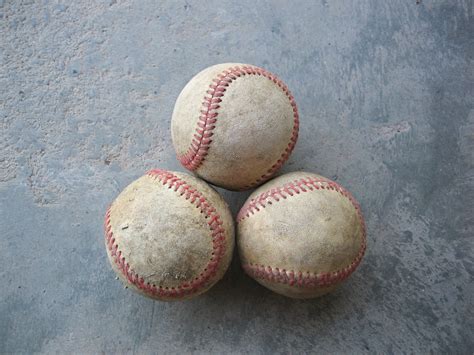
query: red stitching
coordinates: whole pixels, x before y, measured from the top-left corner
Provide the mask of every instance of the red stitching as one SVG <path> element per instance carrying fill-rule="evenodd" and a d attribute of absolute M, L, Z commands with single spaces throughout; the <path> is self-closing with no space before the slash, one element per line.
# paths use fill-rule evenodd
<path fill-rule="evenodd" d="M 122 255 L 118 245 L 113 234 L 110 219 L 110 206 L 106 213 L 104 226 L 106 242 L 108 249 L 118 268 L 129 282 L 149 295 L 172 298 L 179 298 L 194 293 L 207 284 L 208 281 L 216 274 L 219 265 L 225 253 L 225 231 L 222 227 L 223 223 L 220 216 L 216 210 L 200 192 L 172 173 L 164 170 L 155 169 L 150 171 L 146 174 L 171 189 L 171 188 L 193 204 L 203 213 L 211 232 L 213 246 L 213 250 L 211 258 L 207 265 L 200 275 L 190 282 L 182 284 L 176 287 L 167 287 L 146 283 L 141 276 L 134 272 L 132 268 Z"/>
<path fill-rule="evenodd" d="M 296 103 L 293 96 L 287 86 L 275 75 L 261 68 L 253 66 L 235 66 L 228 69 L 217 75 L 210 85 L 203 100 L 200 116 L 190 146 L 185 154 L 177 156 L 182 165 L 189 170 L 194 171 L 202 164 L 207 154 L 212 141 L 213 132 L 218 116 L 218 111 L 227 87 L 234 81 L 241 76 L 250 75 L 259 75 L 267 78 L 272 81 L 281 88 L 289 100 L 293 110 L 294 124 L 291 138 L 285 150 L 275 164 L 263 175 L 253 183 L 244 187 L 246 189 L 255 186 L 268 179 L 284 164 L 293 150 L 298 137 L 299 125 L 299 118 Z"/>
<path fill-rule="evenodd" d="M 366 249 L 366 227 L 360 206 L 351 193 L 338 184 L 327 179 L 321 178 L 305 177 L 285 184 L 281 187 L 276 187 L 260 194 L 246 203 L 239 212 L 237 218 L 238 223 L 254 214 L 264 208 L 268 205 L 282 200 L 299 193 L 313 191 L 321 189 L 334 190 L 350 200 L 356 210 L 362 229 L 362 241 L 358 254 L 351 264 L 337 271 L 324 273 L 306 272 L 273 268 L 270 266 L 261 265 L 250 263 L 243 265 L 244 270 L 252 277 L 285 284 L 292 286 L 309 288 L 314 287 L 325 287 L 333 285 L 347 278 L 357 267 L 361 261 Z"/>

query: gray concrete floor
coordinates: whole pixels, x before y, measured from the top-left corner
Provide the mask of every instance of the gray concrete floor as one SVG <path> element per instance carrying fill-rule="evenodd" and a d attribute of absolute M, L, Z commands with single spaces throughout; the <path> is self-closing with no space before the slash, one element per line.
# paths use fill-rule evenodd
<path fill-rule="evenodd" d="M 472 353 L 474 349 L 473 277 L 474 85 L 473 2 L 468 0 L 316 1 L 163 2 L 143 1 L 0 1 L 0 148 L 0 352 L 87 353 L 304 353 Z M 196 72 L 214 63 L 237 61 L 265 67 L 285 80 L 295 95 L 301 114 L 300 140 L 283 172 L 303 169 L 331 177 L 352 191 L 363 207 L 368 227 L 368 250 L 362 265 L 344 286 L 331 295 L 317 300 L 290 300 L 269 292 L 244 275 L 236 258 L 224 279 L 205 295 L 185 303 L 156 303 L 123 288 L 109 267 L 104 249 L 102 223 L 105 208 L 128 183 L 153 167 L 183 170 L 176 161 L 170 138 L 170 118 L 174 102 L 182 87 Z M 249 193 L 222 192 L 235 214 Z"/>

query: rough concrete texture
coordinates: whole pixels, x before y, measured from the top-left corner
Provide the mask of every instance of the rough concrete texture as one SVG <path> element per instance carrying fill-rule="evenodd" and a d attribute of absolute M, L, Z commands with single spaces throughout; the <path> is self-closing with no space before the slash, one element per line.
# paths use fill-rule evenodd
<path fill-rule="evenodd" d="M 315 1 L 164 2 L 144 1 L 0 1 L 0 107 L 1 113 L 0 204 L 0 352 L 4 352 L 259 353 L 428 353 L 471 353 L 474 346 L 473 281 L 474 83 L 473 4 L 471 0 Z M 363 207 L 368 227 L 368 250 L 364 261 L 346 285 L 334 293 L 318 300 L 298 301 L 273 294 L 243 274 L 236 258 L 224 279 L 205 295 L 185 303 L 156 303 L 123 288 L 108 265 L 103 239 L 102 222 L 106 207 L 126 185 L 152 167 L 180 169 L 171 146 L 170 121 L 174 101 L 187 81 L 196 73 L 211 64 L 233 61 L 256 64 L 276 73 L 287 83 L 296 98 L 301 114 L 300 140 L 283 172 L 304 169 L 332 178 L 353 192 Z M 223 193 L 235 214 L 249 193 Z"/>

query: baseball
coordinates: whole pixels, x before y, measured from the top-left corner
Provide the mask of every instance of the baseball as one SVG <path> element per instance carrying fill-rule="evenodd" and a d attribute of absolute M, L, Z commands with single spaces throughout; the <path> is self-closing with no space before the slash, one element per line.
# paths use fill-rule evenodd
<path fill-rule="evenodd" d="M 294 172 L 276 178 L 257 189 L 249 198 L 240 211 L 237 218 L 237 242 L 242 265 L 247 274 L 264 286 L 277 293 L 294 298 L 313 298 L 324 294 L 332 290 L 348 277 L 360 263 L 366 248 L 366 237 L 365 224 L 359 205 L 349 192 L 337 183 L 316 174 L 301 172 Z"/>
<path fill-rule="evenodd" d="M 147 174 L 133 182 L 118 196 L 108 209 L 105 219 L 105 240 L 108 257 L 113 269 L 126 286 L 144 295 L 155 299 L 167 301 L 187 299 L 205 292 L 223 276 L 230 263 L 234 246 L 234 229 L 232 217 L 227 205 L 217 192 L 200 179 L 181 173 L 162 170 L 151 170 Z"/>
<path fill-rule="evenodd" d="M 269 179 L 287 160 L 297 141 L 299 125 L 297 106 L 293 97 L 287 86 L 273 74 L 261 68 L 246 64 L 226 63 L 212 66 L 202 71 L 189 81 L 180 94 L 176 102 L 172 116 L 171 129 L 173 144 L 179 160 L 184 167 L 211 183 L 232 190 L 244 190 L 258 185 Z"/>

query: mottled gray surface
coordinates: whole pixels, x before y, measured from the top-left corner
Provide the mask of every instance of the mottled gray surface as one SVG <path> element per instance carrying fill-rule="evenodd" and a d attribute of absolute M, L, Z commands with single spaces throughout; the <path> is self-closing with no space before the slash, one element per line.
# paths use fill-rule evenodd
<path fill-rule="evenodd" d="M 1 119 L 0 154 L 0 352 L 107 352 L 290 353 L 312 352 L 335 353 L 376 353 L 427 352 L 472 353 L 474 348 L 473 279 L 474 86 L 473 1 L 405 0 L 223 2 L 83 1 L 0 1 L 0 115 Z M 242 273 L 236 257 L 226 277 L 206 295 L 185 303 L 158 303 L 124 290 L 109 267 L 103 243 L 102 221 L 106 206 L 126 185 L 152 167 L 179 169 L 171 144 L 169 127 L 173 104 L 182 87 L 196 72 L 212 64 L 228 61 L 247 62 L 267 68 L 285 80 L 296 97 L 301 113 L 300 141 L 284 171 L 306 169 L 333 178 L 350 189 L 361 202 L 368 224 L 368 250 L 364 262 L 346 285 L 333 294 L 318 300 L 290 300 L 267 291 Z M 248 194 L 223 192 L 235 214 Z"/>

